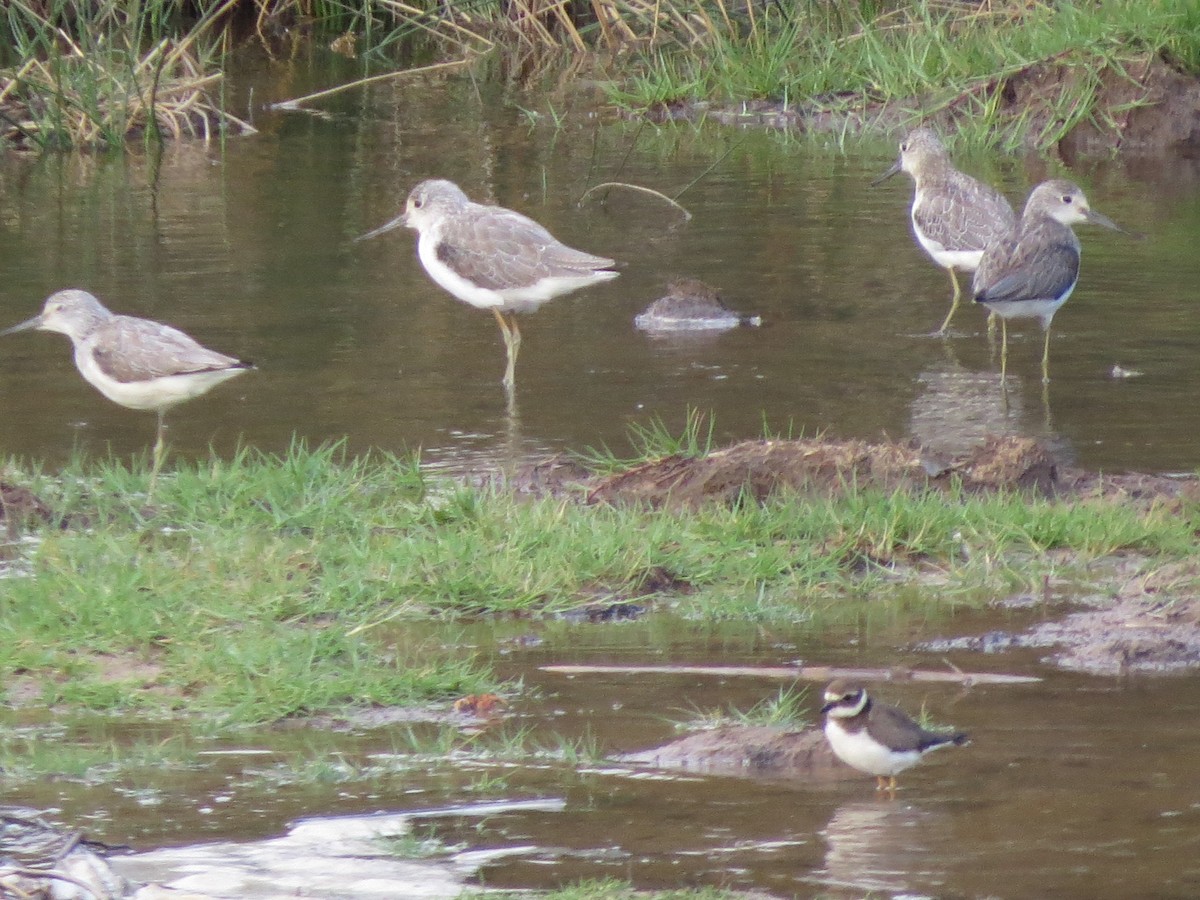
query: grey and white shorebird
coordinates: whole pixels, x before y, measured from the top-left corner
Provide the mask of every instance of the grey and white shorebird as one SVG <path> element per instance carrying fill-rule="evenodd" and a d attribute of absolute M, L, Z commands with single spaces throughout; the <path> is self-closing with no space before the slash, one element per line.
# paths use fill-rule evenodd
<path fill-rule="evenodd" d="M 206 393 L 219 384 L 254 368 L 254 364 L 205 348 L 183 332 L 153 320 L 113 314 L 95 296 L 83 290 L 71 289 L 53 293 L 45 302 L 42 313 L 1 332 L 2 336 L 32 329 L 62 333 L 72 340 L 75 364 L 83 378 L 113 402 L 130 409 L 154 411 L 158 416 L 157 435 L 153 453 L 152 487 L 159 471 L 164 451 L 164 413 L 180 403 Z"/>
<path fill-rule="evenodd" d="M 922 727 L 898 707 L 880 702 L 871 697 L 862 685 L 848 680 L 838 679 L 829 683 L 824 695 L 825 703 L 821 710 L 825 717 L 824 733 L 833 751 L 843 762 L 860 771 L 877 777 L 877 790 L 895 790 L 897 774 L 915 765 L 926 753 L 943 746 L 969 743 L 968 735 L 960 732 L 951 733 L 930 731 Z"/>
<path fill-rule="evenodd" d="M 988 244 L 1008 233 L 1016 225 L 1017 217 L 1010 203 L 1000 191 L 956 169 L 944 145 L 934 132 L 927 128 L 919 128 L 908 134 L 900 144 L 899 158 L 894 166 L 872 183 L 876 185 L 902 170 L 912 178 L 915 188 L 910 216 L 915 240 L 937 264 L 948 271 L 953 289 L 951 309 L 935 334 L 945 335 L 959 306 L 962 293 L 956 270 L 969 273 L 975 271 Z"/>
<path fill-rule="evenodd" d="M 1043 383 L 1049 383 L 1050 326 L 1054 315 L 1070 296 L 1078 280 L 1081 254 L 1079 240 L 1071 228 L 1072 224 L 1087 222 L 1124 232 L 1114 221 L 1091 209 L 1082 189 L 1068 181 L 1055 179 L 1038 184 L 1031 192 L 1017 226 L 1005 236 L 989 245 L 973 278 L 974 300 L 998 316 L 1002 324 L 1001 381 L 1005 380 L 1007 355 L 1007 320 L 1014 318 L 1038 318 L 1045 333 L 1042 372 Z"/>
<path fill-rule="evenodd" d="M 429 277 L 453 296 L 477 308 L 491 310 L 501 330 L 508 358 L 503 383 L 510 391 L 515 383 L 515 365 L 522 338 L 515 315 L 533 312 L 552 298 L 617 277 L 614 260 L 570 248 L 553 237 L 546 228 L 524 215 L 502 207 L 473 203 L 453 181 L 436 179 L 419 182 L 409 193 L 403 214 L 355 240 L 370 239 L 402 225 L 418 231 L 418 256 Z"/>

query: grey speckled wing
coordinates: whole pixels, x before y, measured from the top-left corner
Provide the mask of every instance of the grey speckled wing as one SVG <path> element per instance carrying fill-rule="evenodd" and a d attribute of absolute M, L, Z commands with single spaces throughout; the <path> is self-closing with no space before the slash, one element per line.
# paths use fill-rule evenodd
<path fill-rule="evenodd" d="M 204 347 L 179 330 L 148 320 L 125 316 L 114 316 L 98 327 L 90 337 L 90 351 L 101 371 L 116 381 L 130 383 L 171 375 L 221 370 L 248 364 Z"/>
<path fill-rule="evenodd" d="M 559 242 L 540 224 L 521 214 L 501 208 L 474 205 L 464 215 L 457 215 L 442 228 L 436 250 L 438 258 L 458 274 L 483 288 L 501 291 L 527 287 L 546 277 L 584 275 L 613 265 L 613 260 L 578 251 Z"/>
<path fill-rule="evenodd" d="M 914 223 L 923 234 L 952 251 L 982 251 L 989 243 L 1012 230 L 1016 226 L 1017 217 L 1007 199 L 996 189 L 954 170 L 947 179 L 922 191 L 922 200 L 913 211 Z"/>
<path fill-rule="evenodd" d="M 975 300 L 982 303 L 997 303 L 1057 299 L 1075 283 L 1079 272 L 1079 243 L 1070 228 L 1053 220 L 1022 233 L 1020 242 L 1010 239 L 990 250 L 983 259 L 974 279 Z"/>

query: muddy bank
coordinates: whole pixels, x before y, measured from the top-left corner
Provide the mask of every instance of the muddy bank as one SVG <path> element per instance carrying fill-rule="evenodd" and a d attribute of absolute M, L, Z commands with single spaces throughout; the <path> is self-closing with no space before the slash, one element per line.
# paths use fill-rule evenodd
<path fill-rule="evenodd" d="M 1048 449 L 1027 438 L 1002 438 L 952 458 L 937 457 L 912 444 L 825 440 L 747 441 L 701 457 L 667 456 L 609 475 L 591 476 L 570 460 L 556 459 L 536 464 L 516 480 L 516 489 L 530 494 L 583 496 L 588 503 L 641 504 L 650 507 L 694 508 L 706 503 L 762 502 L 779 492 L 834 497 L 852 490 L 987 493 L 1012 492 L 1063 502 L 1135 504 L 1143 509 L 1177 509 L 1200 500 L 1200 481 L 1194 476 L 1172 476 L 1131 473 L 1099 474 L 1059 465 Z M 1200 667 L 1200 570 L 1193 566 L 1149 567 L 1146 559 L 1115 559 L 1096 578 L 1105 587 L 1086 600 L 1086 609 L 1064 610 L 1064 616 L 1021 634 L 995 633 L 946 641 L 925 650 L 967 649 L 995 653 L 1011 647 L 1046 647 L 1052 650 L 1046 660 L 1065 669 L 1101 674 L 1166 674 Z M 1056 551 L 1065 566 L 1072 563 L 1070 551 Z"/>
<path fill-rule="evenodd" d="M 1059 465 L 1051 451 L 1031 438 L 998 438 L 954 457 L 929 452 L 917 444 L 818 439 L 745 441 L 698 458 L 674 455 L 652 460 L 613 474 L 594 476 L 569 458 L 557 457 L 534 464 L 517 475 L 511 486 L 520 492 L 535 495 L 583 495 L 589 503 L 642 504 L 651 507 L 694 508 L 703 503 L 763 502 L 779 491 L 833 497 L 852 491 L 868 490 L 981 494 L 1015 492 L 1067 501 L 1088 499 L 1144 505 L 1200 500 L 1200 482 L 1197 478 L 1131 473 L 1099 474 Z"/>
<path fill-rule="evenodd" d="M 1093 74 L 1061 60 L 1052 59 L 1031 64 L 1012 74 L 978 82 L 948 103 L 918 97 L 833 110 L 820 103 L 798 104 L 764 100 L 718 105 L 704 101 L 664 105 L 650 112 L 656 121 L 708 119 L 729 125 L 840 134 L 849 131 L 899 131 L 918 119 L 952 132 L 960 118 L 973 116 L 980 105 L 994 105 L 1002 120 L 1019 123 L 1027 136 L 1052 131 L 1061 116 L 1061 99 L 1079 91 L 1078 81 Z M 1153 57 L 1131 65 L 1123 72 L 1108 68 L 1101 73 L 1093 100 L 1098 113 L 1075 126 L 1053 149 L 1068 163 L 1077 156 L 1122 152 L 1195 158 L 1200 156 L 1200 81 Z M 937 112 L 926 117 L 924 110 L 936 107 Z"/>

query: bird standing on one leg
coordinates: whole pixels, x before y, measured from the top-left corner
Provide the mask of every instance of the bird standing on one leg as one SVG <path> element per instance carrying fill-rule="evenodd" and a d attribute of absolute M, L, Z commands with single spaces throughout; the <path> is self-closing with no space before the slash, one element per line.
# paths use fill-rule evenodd
<path fill-rule="evenodd" d="M 1049 384 L 1049 355 L 1051 322 L 1056 312 L 1068 299 L 1077 283 L 1080 266 L 1080 242 L 1070 226 L 1075 223 L 1088 222 L 1123 232 L 1122 228 L 1105 216 L 1091 209 L 1082 190 L 1070 181 L 1055 179 L 1038 184 L 1030 194 L 1019 222 L 1007 235 L 989 245 L 973 277 L 973 299 L 1001 318 L 1002 327 L 1001 382 L 1005 381 L 1007 354 L 1007 321 L 1011 318 L 1038 318 L 1045 333 L 1042 363 L 1042 382 Z"/>
<path fill-rule="evenodd" d="M 855 769 L 877 777 L 877 790 L 887 789 L 894 793 L 896 786 L 896 775 L 916 764 L 923 755 L 941 746 L 966 744 L 970 740 L 965 733 L 942 733 L 926 730 L 900 709 L 874 700 L 860 684 L 838 678 L 829 684 L 824 695 L 825 703 L 820 712 L 826 716 L 824 732 L 836 756 Z"/>
<path fill-rule="evenodd" d="M 48 297 L 40 314 L 0 332 L 0 336 L 33 329 L 61 333 L 72 339 L 75 365 L 83 377 L 111 401 L 130 409 L 156 411 L 158 419 L 150 487 L 152 491 L 165 453 L 164 415 L 173 406 L 203 394 L 223 382 L 254 368 L 253 364 L 205 348 L 183 332 L 159 322 L 111 313 L 90 293 L 74 289 L 60 291 Z"/>
<path fill-rule="evenodd" d="M 943 144 L 931 130 L 922 127 L 907 135 L 900 145 L 900 155 L 895 165 L 872 183 L 877 184 L 903 170 L 914 180 L 915 189 L 911 212 L 912 227 L 916 240 L 935 262 L 948 271 L 953 289 L 952 306 L 936 334 L 944 336 L 959 305 L 962 291 L 954 270 L 975 271 L 987 244 L 1007 233 L 1016 224 L 1016 214 L 1003 194 L 989 185 L 959 171 L 954 167 Z"/>
<path fill-rule="evenodd" d="M 515 365 L 522 338 L 515 314 L 532 312 L 554 297 L 617 277 L 613 260 L 574 249 L 558 241 L 540 224 L 516 211 L 472 202 L 455 183 L 445 180 L 425 180 L 412 188 L 403 214 L 356 240 L 372 238 L 402 225 L 419 231 L 418 256 L 425 270 L 436 283 L 457 298 L 477 308 L 492 310 L 506 346 L 507 364 L 503 383 L 510 393 L 515 383 Z"/>

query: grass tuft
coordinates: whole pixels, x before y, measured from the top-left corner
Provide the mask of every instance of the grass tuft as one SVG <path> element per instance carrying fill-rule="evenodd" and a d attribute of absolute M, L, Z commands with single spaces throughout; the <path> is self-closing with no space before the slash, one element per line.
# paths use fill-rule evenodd
<path fill-rule="evenodd" d="M 599 596 L 708 622 L 762 622 L 815 628 L 861 614 L 865 597 L 873 610 L 895 600 L 943 610 L 1015 589 L 1038 593 L 1047 575 L 1087 577 L 1088 563 L 1118 555 L 1145 557 L 1148 566 L 1192 558 L 1198 511 L 1190 506 L 1141 508 L 1086 499 L 1064 504 L 1013 493 L 978 496 L 892 492 L 849 487 L 837 496 L 780 496 L 733 506 L 711 503 L 692 510 L 594 505 L 557 497 L 531 499 L 449 483 L 428 484 L 416 459 L 377 454 L 349 458 L 340 446 L 311 448 L 299 442 L 279 457 L 245 449 L 230 459 L 183 463 L 161 476 L 150 507 L 146 466 L 76 459 L 58 476 L 11 461 L 2 467 L 5 482 L 25 487 L 43 500 L 47 516 L 9 525 L 8 569 L 0 599 L 0 679 L 10 704 L 187 717 L 221 728 L 354 707 L 421 706 L 475 693 L 520 691 L 497 683 L 487 661 L 448 634 L 456 624 L 496 615 L 542 621 L 590 605 Z M 644 451 L 699 454 L 711 451 L 712 424 L 691 413 L 683 438 L 653 426 L 638 434 Z M 584 743 L 544 748 L 549 756 L 585 758 L 595 749 Z M 528 753 L 524 735 L 509 738 Z M 937 591 L 922 588 L 932 574 Z"/>

